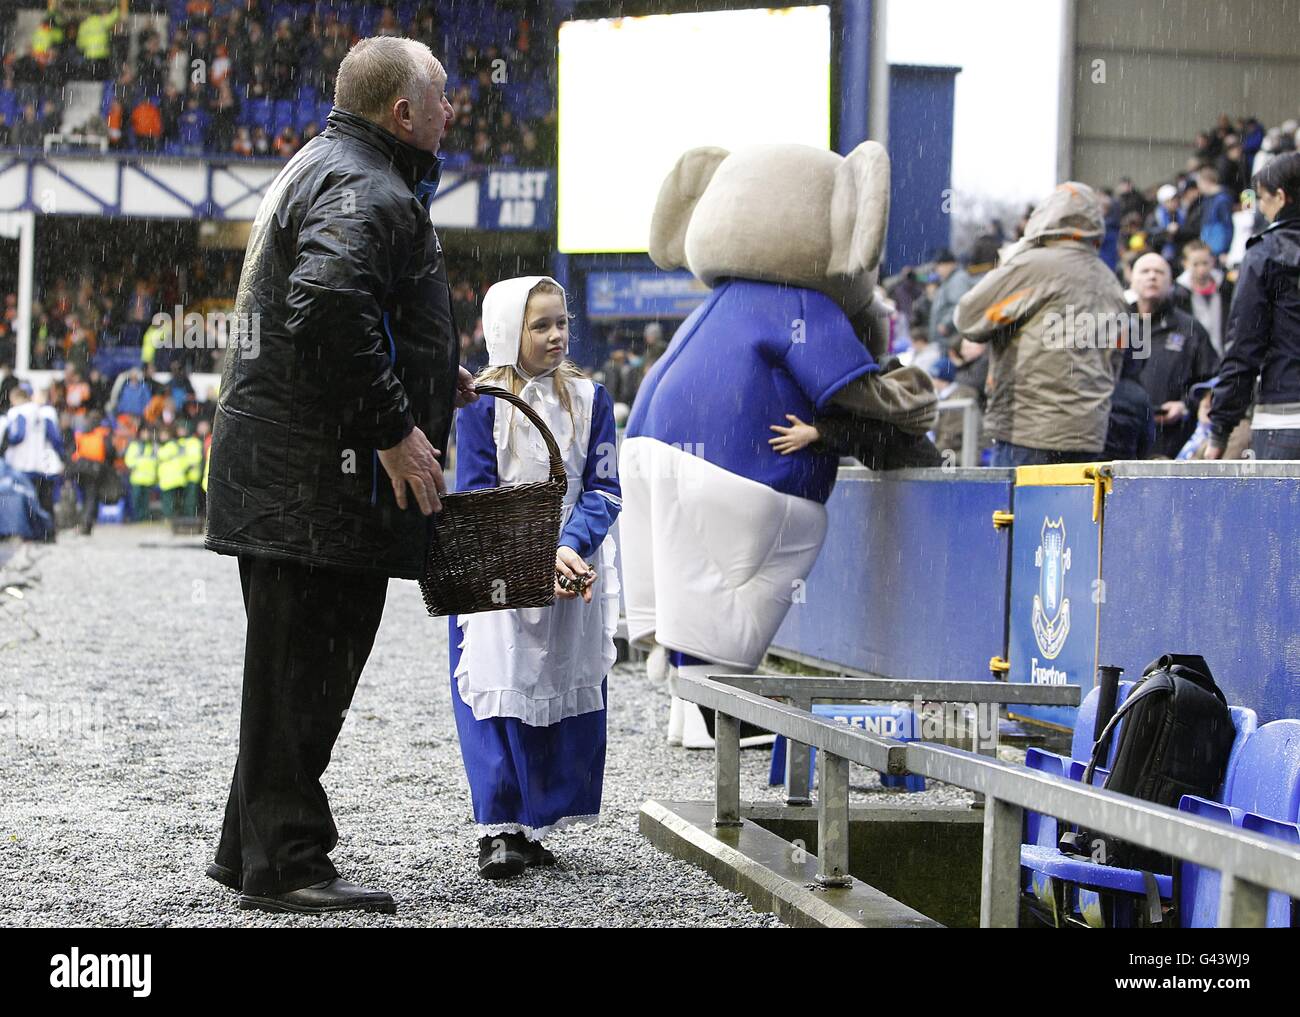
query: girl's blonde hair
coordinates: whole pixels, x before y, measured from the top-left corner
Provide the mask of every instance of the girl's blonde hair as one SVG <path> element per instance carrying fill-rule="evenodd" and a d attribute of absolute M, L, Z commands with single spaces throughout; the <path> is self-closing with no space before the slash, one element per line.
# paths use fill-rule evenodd
<path fill-rule="evenodd" d="M 562 408 L 569 414 L 572 425 L 573 441 L 578 434 L 569 381 L 583 379 L 585 375 L 579 367 L 570 360 L 564 359 L 554 372 L 556 392 Z M 494 385 L 506 389 L 516 396 L 520 394 L 525 384 L 525 380 L 516 369 L 514 365 L 483 368 L 475 378 L 476 384 Z M 527 307 L 535 295 L 544 294 L 555 295 L 564 300 L 565 294 L 562 288 L 549 280 L 543 279 L 530 289 L 525 306 L 525 322 L 522 327 L 526 329 Z M 512 406 L 512 417 L 508 431 L 507 445 L 513 451 L 515 419 L 516 415 Z"/>

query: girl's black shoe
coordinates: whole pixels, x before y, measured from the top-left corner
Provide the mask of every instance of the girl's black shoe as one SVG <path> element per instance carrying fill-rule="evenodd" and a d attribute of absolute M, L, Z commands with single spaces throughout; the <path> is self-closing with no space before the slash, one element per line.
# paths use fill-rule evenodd
<path fill-rule="evenodd" d="M 555 856 L 539 841 L 531 841 L 524 839 L 524 853 L 527 867 L 540 867 L 553 866 L 557 863 Z"/>
<path fill-rule="evenodd" d="M 478 871 L 482 878 L 496 880 L 515 878 L 523 873 L 528 863 L 526 851 L 526 840 L 520 835 L 511 832 L 482 837 L 479 842 L 479 858 Z"/>

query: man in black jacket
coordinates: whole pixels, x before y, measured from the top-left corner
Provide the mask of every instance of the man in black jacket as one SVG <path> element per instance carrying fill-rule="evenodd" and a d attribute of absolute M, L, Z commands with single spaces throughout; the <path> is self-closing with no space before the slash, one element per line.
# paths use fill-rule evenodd
<path fill-rule="evenodd" d="M 1173 282 L 1169 265 L 1161 255 L 1148 252 L 1134 263 L 1132 275 L 1138 310 L 1151 324 L 1142 323 L 1142 350 L 1135 338 L 1134 353 L 1146 352 L 1139 379 L 1148 396 L 1156 427 L 1154 456 L 1174 459 L 1196 426 L 1197 403 L 1192 394 L 1192 386 L 1214 376 L 1218 362 L 1206 331 L 1191 315 L 1175 307 L 1172 300 Z"/>
<path fill-rule="evenodd" d="M 446 447 L 454 405 L 473 399 L 471 378 L 460 368 L 446 269 L 429 210 L 442 162 L 436 151 L 452 111 L 444 93 L 446 73 L 424 44 L 386 36 L 358 42 L 341 65 L 327 129 L 288 161 L 263 200 L 249 236 L 216 415 L 209 471 L 206 547 L 237 556 L 248 624 L 238 754 L 218 850 L 207 875 L 241 892 L 240 907 L 300 913 L 396 909 L 390 895 L 343 882 L 328 857 L 338 837 L 320 781 L 380 623 L 389 577 L 420 577 L 431 518 L 445 489 L 437 458 Z"/>
<path fill-rule="evenodd" d="M 1255 458 L 1269 460 L 1300 458 L 1300 152 L 1274 157 L 1251 182 L 1259 197 L 1259 209 L 1272 224 L 1249 241 L 1240 267 L 1228 327 L 1228 347 L 1210 410 L 1211 434 L 1205 458 L 1221 459 L 1230 435 L 1249 409 L 1258 380 L 1258 396 L 1253 414 L 1251 448 Z"/>

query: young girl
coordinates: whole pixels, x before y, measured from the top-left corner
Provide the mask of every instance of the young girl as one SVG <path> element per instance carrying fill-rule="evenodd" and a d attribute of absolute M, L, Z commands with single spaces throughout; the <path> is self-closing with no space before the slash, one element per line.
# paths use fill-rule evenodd
<path fill-rule="evenodd" d="M 606 746 L 606 676 L 615 659 L 613 639 L 619 613 L 614 541 L 608 535 L 621 507 L 614 417 L 609 394 L 566 359 L 569 337 L 564 289 L 550 277 L 523 277 L 498 282 L 485 294 L 482 319 L 490 363 L 476 381 L 505 388 L 519 395 L 543 417 L 559 445 L 568 479 L 556 563 L 556 602 L 549 607 L 486 612 L 449 619 L 453 706 L 479 834 L 479 874 L 491 880 L 518 876 L 527 866 L 554 864 L 555 858 L 541 843 L 550 831 L 575 822 L 594 821 L 600 807 Z M 510 404 L 488 397 L 461 409 L 457 416 L 457 489 L 462 491 L 545 480 L 549 474 L 549 454 L 538 430 Z"/>

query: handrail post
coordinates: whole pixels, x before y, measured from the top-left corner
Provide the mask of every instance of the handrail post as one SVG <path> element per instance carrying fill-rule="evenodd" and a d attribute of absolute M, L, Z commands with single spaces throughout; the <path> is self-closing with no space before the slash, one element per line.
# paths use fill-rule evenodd
<path fill-rule="evenodd" d="M 740 807 L 740 721 L 717 710 L 715 714 L 714 736 L 715 740 L 715 826 L 741 826 Z"/>
<path fill-rule="evenodd" d="M 972 398 L 963 408 L 961 466 L 966 467 L 975 467 L 979 465 L 980 449 L 980 411 L 977 401 Z"/>
<path fill-rule="evenodd" d="M 786 806 L 811 806 L 811 799 L 809 785 L 809 771 L 810 751 L 808 745 L 787 738 L 785 779 L 786 789 Z M 808 697 L 798 696 L 790 696 L 789 701 L 792 706 L 806 712 L 811 712 L 811 701 Z"/>
<path fill-rule="evenodd" d="M 1236 877 L 1233 873 L 1224 872 L 1221 876 L 1220 887 L 1220 906 L 1217 924 L 1218 928 L 1235 927 L 1261 928 L 1266 926 L 1269 889 Z"/>
<path fill-rule="evenodd" d="M 818 753 L 819 779 L 818 802 L 818 861 L 817 884 L 828 887 L 848 887 L 852 881 L 848 868 L 849 824 L 849 761 L 822 748 Z"/>
<path fill-rule="evenodd" d="M 1023 821 L 1023 808 L 990 796 L 984 803 L 984 827 L 981 884 L 980 923 L 981 928 L 1014 928 L 1018 926 L 1020 901 L 1020 849 Z"/>
<path fill-rule="evenodd" d="M 985 703 L 975 705 L 975 727 L 976 735 L 974 740 L 975 750 L 978 754 L 985 755 L 996 760 L 998 756 L 1000 710 L 997 703 Z M 987 715 L 991 722 L 989 743 L 986 745 L 980 741 L 982 713 L 987 710 Z M 973 793 L 972 808 L 983 808 L 985 801 L 984 793 L 978 791 Z"/>

